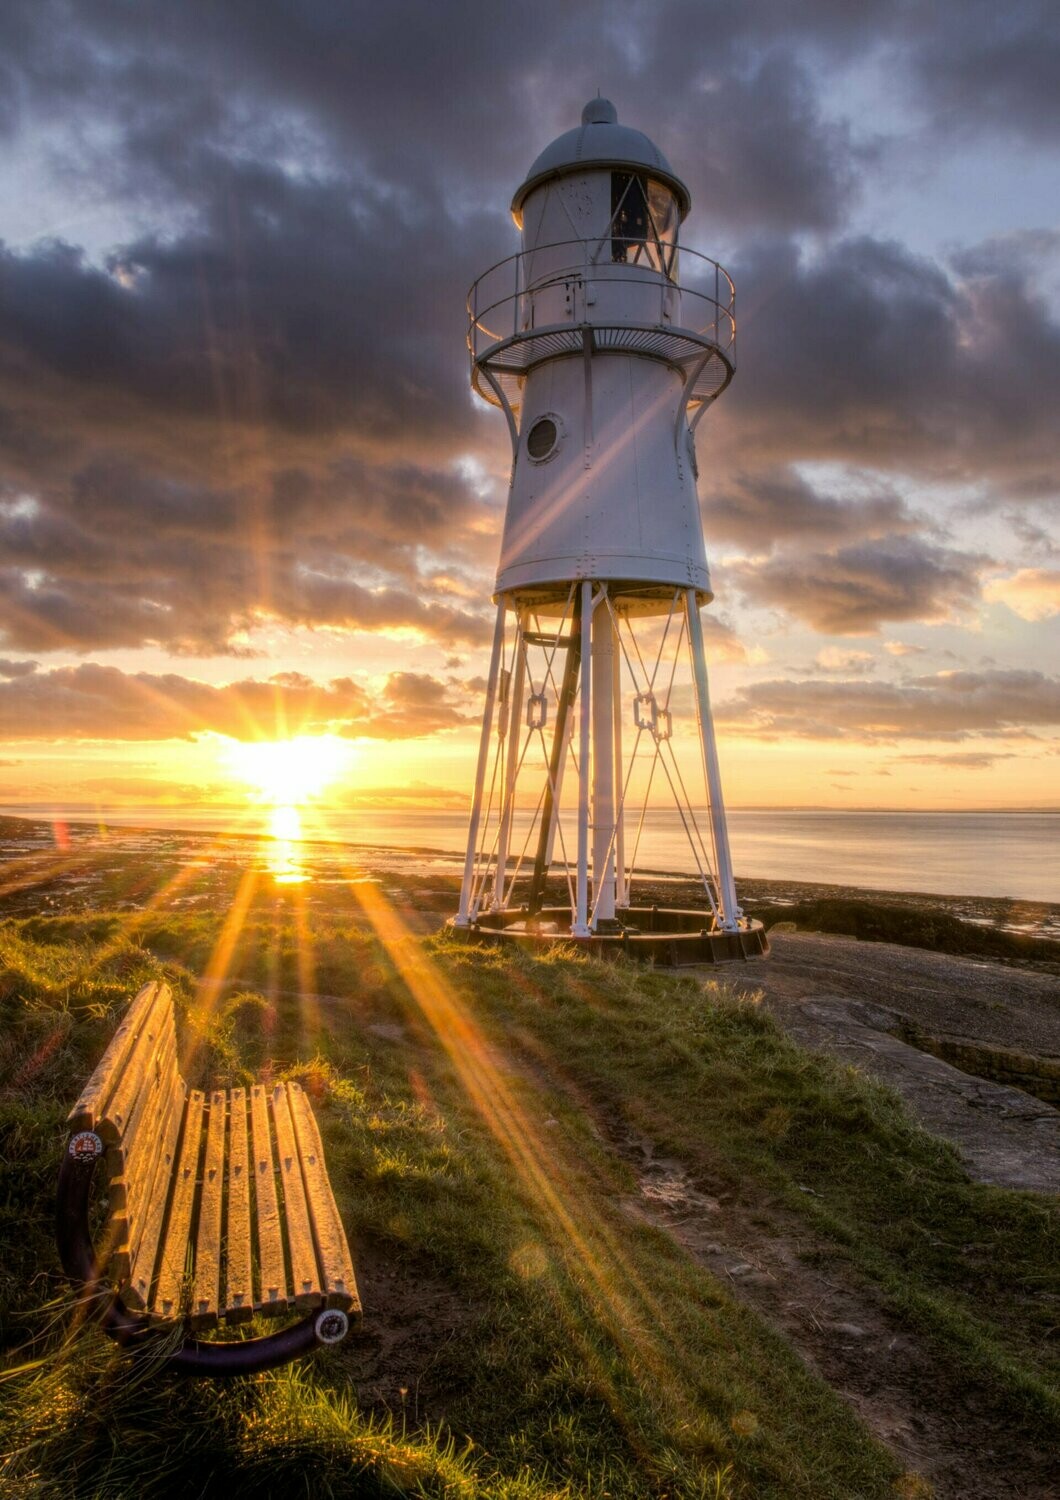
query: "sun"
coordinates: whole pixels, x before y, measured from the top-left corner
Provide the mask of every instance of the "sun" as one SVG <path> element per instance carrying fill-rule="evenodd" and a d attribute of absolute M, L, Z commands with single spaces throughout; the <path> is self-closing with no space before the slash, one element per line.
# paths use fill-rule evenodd
<path fill-rule="evenodd" d="M 352 747 L 349 742 L 333 735 L 312 736 L 304 735 L 284 740 L 239 742 L 231 741 L 224 747 L 223 758 L 230 775 L 249 786 L 253 798 L 274 808 L 296 808 L 319 795 L 348 769 L 352 756 Z"/>

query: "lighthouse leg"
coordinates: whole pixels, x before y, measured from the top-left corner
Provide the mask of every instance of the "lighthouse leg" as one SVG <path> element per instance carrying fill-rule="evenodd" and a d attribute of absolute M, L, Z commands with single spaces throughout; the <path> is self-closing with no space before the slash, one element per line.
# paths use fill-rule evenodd
<path fill-rule="evenodd" d="M 615 858 L 615 719 L 613 707 L 615 646 L 611 613 L 603 600 L 594 612 L 592 635 L 592 829 L 593 927 L 614 920 L 616 900 Z"/>
<path fill-rule="evenodd" d="M 573 614 L 563 676 L 558 695 L 556 718 L 538 835 L 538 842 L 527 905 L 528 917 L 536 916 L 542 908 L 548 871 L 551 866 L 568 741 L 568 722 L 571 709 L 576 699 L 582 646 L 581 620 L 582 616 L 581 590 L 574 592 Z"/>
<path fill-rule="evenodd" d="M 525 648 L 522 637 L 523 623 L 522 613 L 517 610 L 513 671 L 509 692 L 508 707 L 509 717 L 503 800 L 497 850 L 493 903 L 493 910 L 500 910 L 504 903 L 504 891 L 514 807 L 514 798 L 519 759 L 519 745 L 523 726 L 521 713 L 525 678 Z"/>
<path fill-rule="evenodd" d="M 506 607 L 506 600 L 502 597 L 497 612 L 476 773 L 465 863 L 458 914 L 453 925 L 468 928 L 477 851 L 482 799 L 491 740 L 497 684 L 503 643 Z"/>
<path fill-rule="evenodd" d="M 581 585 L 581 673 L 579 715 L 579 788 L 577 844 L 577 874 L 575 919 L 571 931 L 574 937 L 588 937 L 590 933 L 588 921 L 589 831 L 592 697 L 591 678 L 591 640 L 593 615 L 592 582 L 587 579 Z"/>
<path fill-rule="evenodd" d="M 608 611 L 613 633 L 613 679 L 612 690 L 615 784 L 619 795 L 619 805 L 616 812 L 617 823 L 615 845 L 615 875 L 616 879 L 615 900 L 617 908 L 624 908 L 628 903 L 625 857 L 624 820 L 624 768 L 622 752 L 622 732 L 621 651 L 618 638 L 618 618 Z"/>
<path fill-rule="evenodd" d="M 709 811 L 717 869 L 719 908 L 722 929 L 736 930 L 741 913 L 737 904 L 722 793 L 720 773 L 710 703 L 703 634 L 698 601 L 695 589 L 689 587 L 686 591 L 686 613 L 697 703 L 697 710 L 709 801 Z"/>

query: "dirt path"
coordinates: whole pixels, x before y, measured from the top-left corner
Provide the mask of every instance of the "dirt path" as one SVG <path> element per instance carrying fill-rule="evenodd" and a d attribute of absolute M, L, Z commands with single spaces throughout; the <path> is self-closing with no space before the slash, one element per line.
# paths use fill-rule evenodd
<path fill-rule="evenodd" d="M 890 1313 L 873 1288 L 774 1204 L 714 1196 L 692 1181 L 680 1162 L 657 1155 L 650 1140 L 619 1131 L 611 1142 L 637 1173 L 639 1194 L 623 1205 L 630 1215 L 664 1230 L 690 1255 L 783 1334 L 808 1366 L 836 1390 L 907 1471 L 927 1477 L 938 1500 L 1057 1500 L 1051 1455 L 1031 1449 L 1021 1435 L 992 1429 L 983 1419 L 990 1406 L 989 1394 L 964 1385 L 938 1356 Z"/>

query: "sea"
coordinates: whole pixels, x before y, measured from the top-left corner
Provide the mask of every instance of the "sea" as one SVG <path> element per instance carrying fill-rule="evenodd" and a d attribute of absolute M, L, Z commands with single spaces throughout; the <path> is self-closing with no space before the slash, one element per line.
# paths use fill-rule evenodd
<path fill-rule="evenodd" d="M 727 814 L 736 878 L 815 882 L 880 890 L 1060 903 L 1060 811 L 918 812 L 735 809 Z M 382 851 L 420 853 L 431 866 L 459 863 L 467 832 L 466 813 L 446 810 L 381 810 L 364 810 L 306 811 L 302 824 L 307 838 Z M 268 810 L 194 809 L 125 808 L 103 814 L 84 809 L 17 806 L 0 809 L 10 816 L 122 827 L 149 827 L 193 832 L 259 834 L 268 832 Z M 696 867 L 677 811 L 659 808 L 646 826 L 638 851 L 637 868 L 643 872 L 694 873 Z M 517 855 L 521 842 L 518 829 L 512 852 Z"/>

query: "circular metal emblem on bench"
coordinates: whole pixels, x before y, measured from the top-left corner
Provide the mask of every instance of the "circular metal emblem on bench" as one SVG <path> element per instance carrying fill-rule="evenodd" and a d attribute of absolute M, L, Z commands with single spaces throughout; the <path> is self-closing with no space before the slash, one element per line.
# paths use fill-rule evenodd
<path fill-rule="evenodd" d="M 349 1320 L 346 1314 L 339 1309 L 328 1309 L 318 1314 L 315 1326 L 317 1340 L 324 1344 L 335 1344 L 341 1341 L 347 1334 L 349 1327 Z"/>
<path fill-rule="evenodd" d="M 78 1132 L 70 1138 L 68 1152 L 71 1157 L 79 1161 L 93 1161 L 101 1155 L 104 1148 L 102 1140 L 95 1132 L 86 1130 Z"/>

